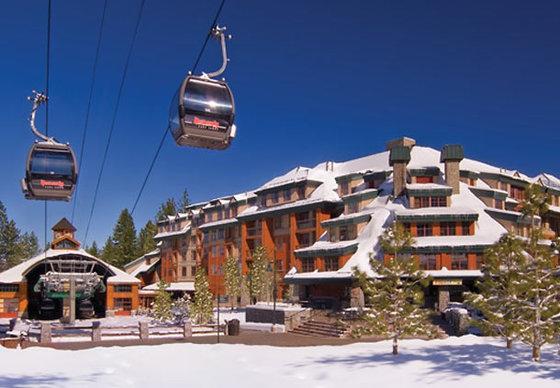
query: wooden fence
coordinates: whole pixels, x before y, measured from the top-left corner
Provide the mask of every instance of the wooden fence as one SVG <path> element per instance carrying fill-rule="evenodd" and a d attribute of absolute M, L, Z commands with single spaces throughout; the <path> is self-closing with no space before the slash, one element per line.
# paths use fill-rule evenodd
<path fill-rule="evenodd" d="M 150 338 L 162 338 L 171 336 L 175 337 L 188 338 L 193 336 L 205 334 L 220 333 L 227 334 L 226 325 L 209 324 L 199 325 L 193 325 L 190 321 L 180 325 L 150 324 L 147 322 L 139 322 L 138 325 L 114 326 L 102 326 L 99 321 L 95 321 L 90 325 L 77 325 L 73 326 L 47 323 L 43 322 L 38 326 L 29 331 L 29 337 L 36 337 L 39 343 L 52 343 L 53 339 L 70 338 L 89 338 L 94 342 L 98 342 L 108 338 L 113 339 L 123 339 L 131 337 L 139 338 L 141 340 L 146 340 Z"/>

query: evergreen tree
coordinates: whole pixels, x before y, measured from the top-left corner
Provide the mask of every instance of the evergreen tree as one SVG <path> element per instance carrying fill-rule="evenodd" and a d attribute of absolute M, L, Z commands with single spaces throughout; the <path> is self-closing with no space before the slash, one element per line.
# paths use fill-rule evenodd
<path fill-rule="evenodd" d="M 414 241 L 408 232 L 397 223 L 383 233 L 380 239 L 381 245 L 384 249 L 384 254 L 395 255 L 384 263 L 371 257 L 370 262 L 371 270 L 379 276 L 373 278 L 355 269 L 355 273 L 371 308 L 370 312 L 365 317 L 365 325 L 355 331 L 357 335 L 376 334 L 393 340 L 393 354 L 398 355 L 398 341 L 405 335 L 418 335 L 435 336 L 437 332 L 435 327 L 429 323 L 429 313 L 422 308 L 423 300 L 423 291 L 422 287 L 428 281 L 422 272 L 417 270 L 417 264 L 409 257 L 401 256 L 410 249 Z"/>
<path fill-rule="evenodd" d="M 34 232 L 25 232 L 21 237 L 19 242 L 20 248 L 20 259 L 18 263 L 28 259 L 35 256 L 39 253 L 39 246 L 38 239 Z"/>
<path fill-rule="evenodd" d="M 226 292 L 231 302 L 231 309 L 233 310 L 235 302 L 240 295 L 241 291 L 242 283 L 242 276 L 241 272 L 239 259 L 232 256 L 227 258 L 225 265 L 225 269 L 224 280 Z"/>
<path fill-rule="evenodd" d="M 154 317 L 160 321 L 164 322 L 169 321 L 173 318 L 172 309 L 172 304 L 173 304 L 171 295 L 166 289 L 169 285 L 162 280 L 158 284 L 158 288 L 156 294 L 153 306 L 153 313 Z"/>
<path fill-rule="evenodd" d="M 101 253 L 101 256 L 104 261 L 111 264 L 117 262 L 118 260 L 117 255 L 117 251 L 113 242 L 112 236 L 109 236 L 106 241 L 104 245 L 103 249 Z"/>
<path fill-rule="evenodd" d="M 136 232 L 132 216 L 126 208 L 120 214 L 113 232 L 112 241 L 114 248 L 114 255 L 110 263 L 120 268 L 123 268 L 123 266 L 136 258 L 137 249 Z"/>
<path fill-rule="evenodd" d="M 190 313 L 195 323 L 202 324 L 210 322 L 213 316 L 213 296 L 209 289 L 209 284 L 204 270 L 202 267 L 198 267 L 195 276 L 195 289 L 194 300 L 190 307 Z"/>
<path fill-rule="evenodd" d="M 92 245 L 91 246 L 86 248 L 86 252 L 95 257 L 101 257 L 101 253 L 98 248 L 96 241 L 93 241 Z"/>
<path fill-rule="evenodd" d="M 157 226 L 150 219 L 140 231 L 138 235 L 138 244 L 136 256 L 140 257 L 149 252 L 153 251 L 156 247 L 156 243 L 154 237 L 157 233 Z"/>
<path fill-rule="evenodd" d="M 173 301 L 171 311 L 172 309 L 172 314 L 175 321 L 179 323 L 182 323 L 189 319 L 190 315 L 190 311 L 191 301 L 190 297 L 186 292 L 183 296 Z"/>
<path fill-rule="evenodd" d="M 249 293 L 252 301 L 261 301 L 265 299 L 270 281 L 268 271 L 268 255 L 266 249 L 260 245 L 254 249 L 252 256 L 252 261 L 249 269 L 248 278 L 248 282 Z"/>
<path fill-rule="evenodd" d="M 477 284 L 479 292 L 466 294 L 466 299 L 469 304 L 477 309 L 482 313 L 484 318 L 476 324 L 487 333 L 502 336 L 506 341 L 506 347 L 511 348 L 514 340 L 518 337 L 520 328 L 518 321 L 519 315 L 518 302 L 522 295 L 519 285 L 520 277 L 525 265 L 525 256 L 523 242 L 513 234 L 506 234 L 492 247 L 484 253 L 483 277 Z"/>
<path fill-rule="evenodd" d="M 0 264 L 3 270 L 10 268 L 19 263 L 21 258 L 20 231 L 13 220 L 8 220 L 0 231 Z"/>
<path fill-rule="evenodd" d="M 558 241 L 552 244 L 543 241 L 544 229 L 537 223 L 548 210 L 549 197 L 540 186 L 533 184 L 528 187 L 525 193 L 525 199 L 521 205 L 521 211 L 530 218 L 531 226 L 529 239 L 525 243 L 525 250 L 527 254 L 526 266 L 520 273 L 519 287 L 525 296 L 519 301 L 519 316 L 517 320 L 520 327 L 520 337 L 521 341 L 531 346 L 533 360 L 540 361 L 541 355 L 541 348 L 545 344 L 553 341 L 557 324 L 553 321 L 552 317 L 560 312 L 560 280 L 553 265 Z"/>
<path fill-rule="evenodd" d="M 165 218 L 167 216 L 173 216 L 177 214 L 177 205 L 174 199 L 172 198 L 168 198 L 165 202 L 161 204 L 156 214 L 156 218 L 157 220 L 161 220 Z"/>
<path fill-rule="evenodd" d="M 181 197 L 178 202 L 178 211 L 182 212 L 186 210 L 184 209 L 191 204 L 189 196 L 187 189 L 185 189 L 182 194 Z"/>

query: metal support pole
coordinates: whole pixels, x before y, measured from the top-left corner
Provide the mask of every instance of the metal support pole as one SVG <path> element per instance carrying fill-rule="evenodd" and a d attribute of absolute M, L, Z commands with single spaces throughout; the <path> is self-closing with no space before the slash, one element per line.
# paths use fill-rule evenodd
<path fill-rule="evenodd" d="M 75 324 L 76 312 L 76 295 L 75 280 L 74 276 L 70 276 L 69 300 L 69 323 L 73 325 Z"/>
<path fill-rule="evenodd" d="M 273 322 L 272 331 L 274 331 L 274 329 L 276 321 L 276 300 L 277 296 L 276 271 L 276 242 L 274 242 L 273 259 Z"/>
<path fill-rule="evenodd" d="M 218 290 L 217 297 L 217 343 L 220 343 L 220 295 Z"/>

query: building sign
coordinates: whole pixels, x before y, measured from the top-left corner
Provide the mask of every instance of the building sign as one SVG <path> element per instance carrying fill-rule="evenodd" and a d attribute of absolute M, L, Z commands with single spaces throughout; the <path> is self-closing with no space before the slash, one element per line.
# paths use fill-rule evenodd
<path fill-rule="evenodd" d="M 434 279 L 431 283 L 435 286 L 458 286 L 462 285 L 462 279 Z"/>

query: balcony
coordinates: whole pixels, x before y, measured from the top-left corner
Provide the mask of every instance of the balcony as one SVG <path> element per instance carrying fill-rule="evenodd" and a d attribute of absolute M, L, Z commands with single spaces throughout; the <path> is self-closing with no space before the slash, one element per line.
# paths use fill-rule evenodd
<path fill-rule="evenodd" d="M 305 219 L 297 220 L 297 229 L 306 229 L 315 228 L 316 224 L 316 219 L 314 218 L 310 219 Z"/>

